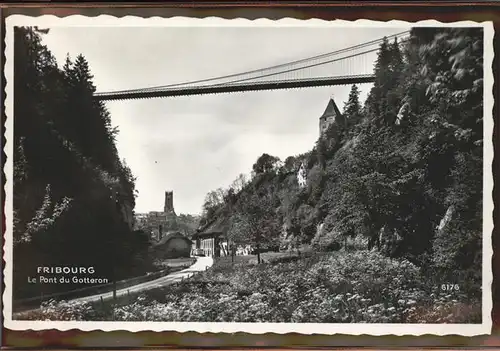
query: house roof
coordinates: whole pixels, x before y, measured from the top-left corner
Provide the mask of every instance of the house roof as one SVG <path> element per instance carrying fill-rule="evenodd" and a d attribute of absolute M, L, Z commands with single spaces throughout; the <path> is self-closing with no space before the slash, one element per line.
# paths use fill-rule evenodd
<path fill-rule="evenodd" d="M 199 232 L 192 235 L 192 238 L 193 240 L 206 238 L 213 238 L 221 236 L 224 233 L 221 231 L 214 231 L 210 232 Z"/>
<path fill-rule="evenodd" d="M 192 238 L 212 236 L 213 235 L 218 235 L 227 231 L 229 223 L 227 216 L 222 213 L 212 221 L 208 223 L 204 226 L 198 229 L 198 232 L 193 235 Z"/>
<path fill-rule="evenodd" d="M 154 246 L 164 245 L 165 244 L 170 240 L 173 238 L 179 238 L 184 239 L 190 242 L 192 241 L 181 233 L 176 231 L 173 232 L 170 232 L 165 235 L 161 240 L 154 244 Z"/>
<path fill-rule="evenodd" d="M 339 116 L 341 115 L 340 111 L 337 106 L 333 99 L 334 98 L 331 98 L 323 114 L 320 118 L 325 118 L 335 116 L 333 117 Z"/>

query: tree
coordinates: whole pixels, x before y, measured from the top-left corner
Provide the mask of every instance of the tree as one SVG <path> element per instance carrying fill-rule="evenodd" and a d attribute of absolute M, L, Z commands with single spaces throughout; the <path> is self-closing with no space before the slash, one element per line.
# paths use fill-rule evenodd
<path fill-rule="evenodd" d="M 183 232 L 184 234 L 189 236 L 195 233 L 197 228 L 199 227 L 200 220 L 199 216 L 195 216 L 190 214 L 180 214 L 177 218 L 177 222 L 179 226 L 179 230 Z"/>
<path fill-rule="evenodd" d="M 248 180 L 246 175 L 242 173 L 237 176 L 237 177 L 232 183 L 230 187 L 236 194 L 240 192 L 248 183 Z"/>
<path fill-rule="evenodd" d="M 94 266 L 104 278 L 113 272 L 109 264 L 110 254 L 116 253 L 117 278 L 122 278 L 139 271 L 149 269 L 142 260 L 139 265 L 136 260 L 132 228 L 135 186 L 132 172 L 125 163 L 120 161 L 114 141 L 115 132 L 111 127 L 109 114 L 101 103 L 97 103 L 92 96 L 95 89 L 88 63 L 81 54 L 73 64 L 68 56 L 62 69 L 58 68 L 55 60 L 47 47 L 42 44 L 43 31 L 31 28 L 15 27 L 14 68 L 16 72 L 14 83 L 14 115 L 16 127 L 14 131 L 14 259 L 15 263 L 14 288 L 17 298 L 41 293 L 33 285 L 26 284 L 25 277 L 32 272 L 36 265 L 65 264 Z M 44 287 L 46 293 L 72 288 L 59 284 Z M 112 194 L 119 194 L 121 200 L 116 204 L 112 198 Z"/>
<path fill-rule="evenodd" d="M 256 175 L 257 174 L 263 174 L 268 173 L 274 170 L 276 165 L 280 160 L 278 157 L 272 156 L 266 153 L 263 153 L 258 159 L 252 168 Z"/>
<path fill-rule="evenodd" d="M 352 85 L 351 90 L 349 94 L 348 101 L 344 104 L 343 114 L 347 125 L 347 129 L 350 130 L 354 126 L 358 124 L 361 118 L 361 105 L 359 100 L 359 96 L 360 92 L 356 85 Z"/>
<path fill-rule="evenodd" d="M 320 137 L 316 142 L 316 146 L 315 146 L 317 161 L 321 168 L 322 169 L 326 168 L 326 163 L 328 155 L 327 140 L 326 142 L 325 138 Z"/>
<path fill-rule="evenodd" d="M 217 209 L 224 205 L 224 200 L 227 192 L 221 188 L 208 192 L 205 198 L 203 206 L 203 213 L 204 217 L 209 218 L 215 213 Z"/>
<path fill-rule="evenodd" d="M 397 112 L 399 108 L 398 103 L 400 97 L 397 88 L 400 80 L 400 76 L 403 68 L 403 61 L 399 43 L 396 38 L 391 45 L 385 37 L 379 50 L 374 70 L 375 78 L 375 83 L 368 96 L 366 102 L 367 111 L 378 126 L 385 125 L 392 125 L 396 118 Z"/>
<path fill-rule="evenodd" d="M 238 245 L 250 245 L 256 250 L 258 258 L 258 263 L 261 263 L 261 250 L 266 247 L 268 248 L 277 246 L 279 243 L 279 233 L 281 229 L 279 224 L 279 220 L 276 209 L 279 202 L 270 192 L 255 192 L 246 193 L 239 201 L 231 218 L 230 228 L 228 232 L 228 236 L 230 241 Z"/>
<path fill-rule="evenodd" d="M 389 47 L 390 59 L 388 67 L 388 74 L 386 78 L 387 83 L 386 90 L 387 94 L 386 99 L 386 108 L 383 112 L 385 116 L 384 120 L 386 125 L 393 125 L 396 119 L 400 106 L 402 95 L 400 83 L 404 67 L 403 66 L 403 58 L 399 43 L 396 37 Z"/>
<path fill-rule="evenodd" d="M 385 109 L 385 104 L 384 95 L 386 91 L 385 86 L 385 76 L 387 73 L 390 61 L 389 45 L 386 37 L 384 37 L 377 54 L 377 58 L 374 69 L 375 79 L 374 85 L 369 94 L 365 103 L 367 107 L 367 110 L 370 114 L 372 119 L 378 120 L 379 117 Z"/>

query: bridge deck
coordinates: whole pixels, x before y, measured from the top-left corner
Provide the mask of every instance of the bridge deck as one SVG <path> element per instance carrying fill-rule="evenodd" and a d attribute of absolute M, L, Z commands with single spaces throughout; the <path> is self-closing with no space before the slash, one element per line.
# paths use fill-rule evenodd
<path fill-rule="evenodd" d="M 186 87 L 176 87 L 154 90 L 154 89 L 126 91 L 95 93 L 94 98 L 101 101 L 112 100 L 122 100 L 147 98 L 168 97 L 222 93 L 251 91 L 284 89 L 310 87 L 341 85 L 368 83 L 374 82 L 375 78 L 373 74 L 365 75 L 315 78 L 257 82 L 247 83 L 249 82 Z"/>

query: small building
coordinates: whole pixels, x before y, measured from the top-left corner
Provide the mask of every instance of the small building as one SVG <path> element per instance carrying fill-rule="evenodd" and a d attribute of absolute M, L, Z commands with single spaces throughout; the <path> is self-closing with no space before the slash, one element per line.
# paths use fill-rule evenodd
<path fill-rule="evenodd" d="M 239 256 L 243 255 L 241 256 L 251 255 L 251 254 L 253 250 L 251 246 L 252 245 L 245 245 L 243 246 L 241 245 L 236 248 L 236 250 L 235 255 Z"/>
<path fill-rule="evenodd" d="M 205 256 L 214 257 L 218 257 L 225 256 L 229 255 L 227 241 L 220 232 L 205 232 L 203 233 L 197 233 L 193 235 L 193 249 L 199 249 L 203 250 Z"/>
<path fill-rule="evenodd" d="M 205 256 L 216 257 L 226 256 L 230 255 L 227 238 L 227 219 L 222 216 L 221 217 L 206 225 L 198 229 L 197 233 L 192 236 L 193 246 L 192 251 L 202 249 L 205 255 Z"/>
<path fill-rule="evenodd" d="M 302 163 L 297 174 L 297 179 L 299 187 L 302 188 L 306 186 L 307 182 L 307 172 L 303 161 Z"/>
<path fill-rule="evenodd" d="M 192 241 L 181 233 L 179 232 L 170 232 L 165 235 L 160 241 L 153 245 L 153 249 L 155 253 L 158 258 L 169 259 L 173 258 L 190 257 L 192 245 Z"/>

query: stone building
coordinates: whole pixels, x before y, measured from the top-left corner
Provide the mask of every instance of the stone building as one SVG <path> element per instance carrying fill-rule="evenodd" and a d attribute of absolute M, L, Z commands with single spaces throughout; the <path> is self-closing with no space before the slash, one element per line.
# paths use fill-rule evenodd
<path fill-rule="evenodd" d="M 177 216 L 174 209 L 173 200 L 173 191 L 165 191 L 164 211 L 151 211 L 148 213 L 140 213 L 136 214 L 136 229 L 142 229 L 150 233 L 154 240 L 159 241 L 163 238 L 164 234 L 168 232 L 175 231 L 178 229 Z"/>
<path fill-rule="evenodd" d="M 169 213 L 175 213 L 173 202 L 173 191 L 166 191 L 165 194 L 164 211 L 162 212 Z"/>
<path fill-rule="evenodd" d="M 342 115 L 336 104 L 332 98 L 331 98 L 323 114 L 319 120 L 319 130 L 321 138 L 325 134 L 329 127 L 333 124 L 343 124 L 344 120 Z"/>

